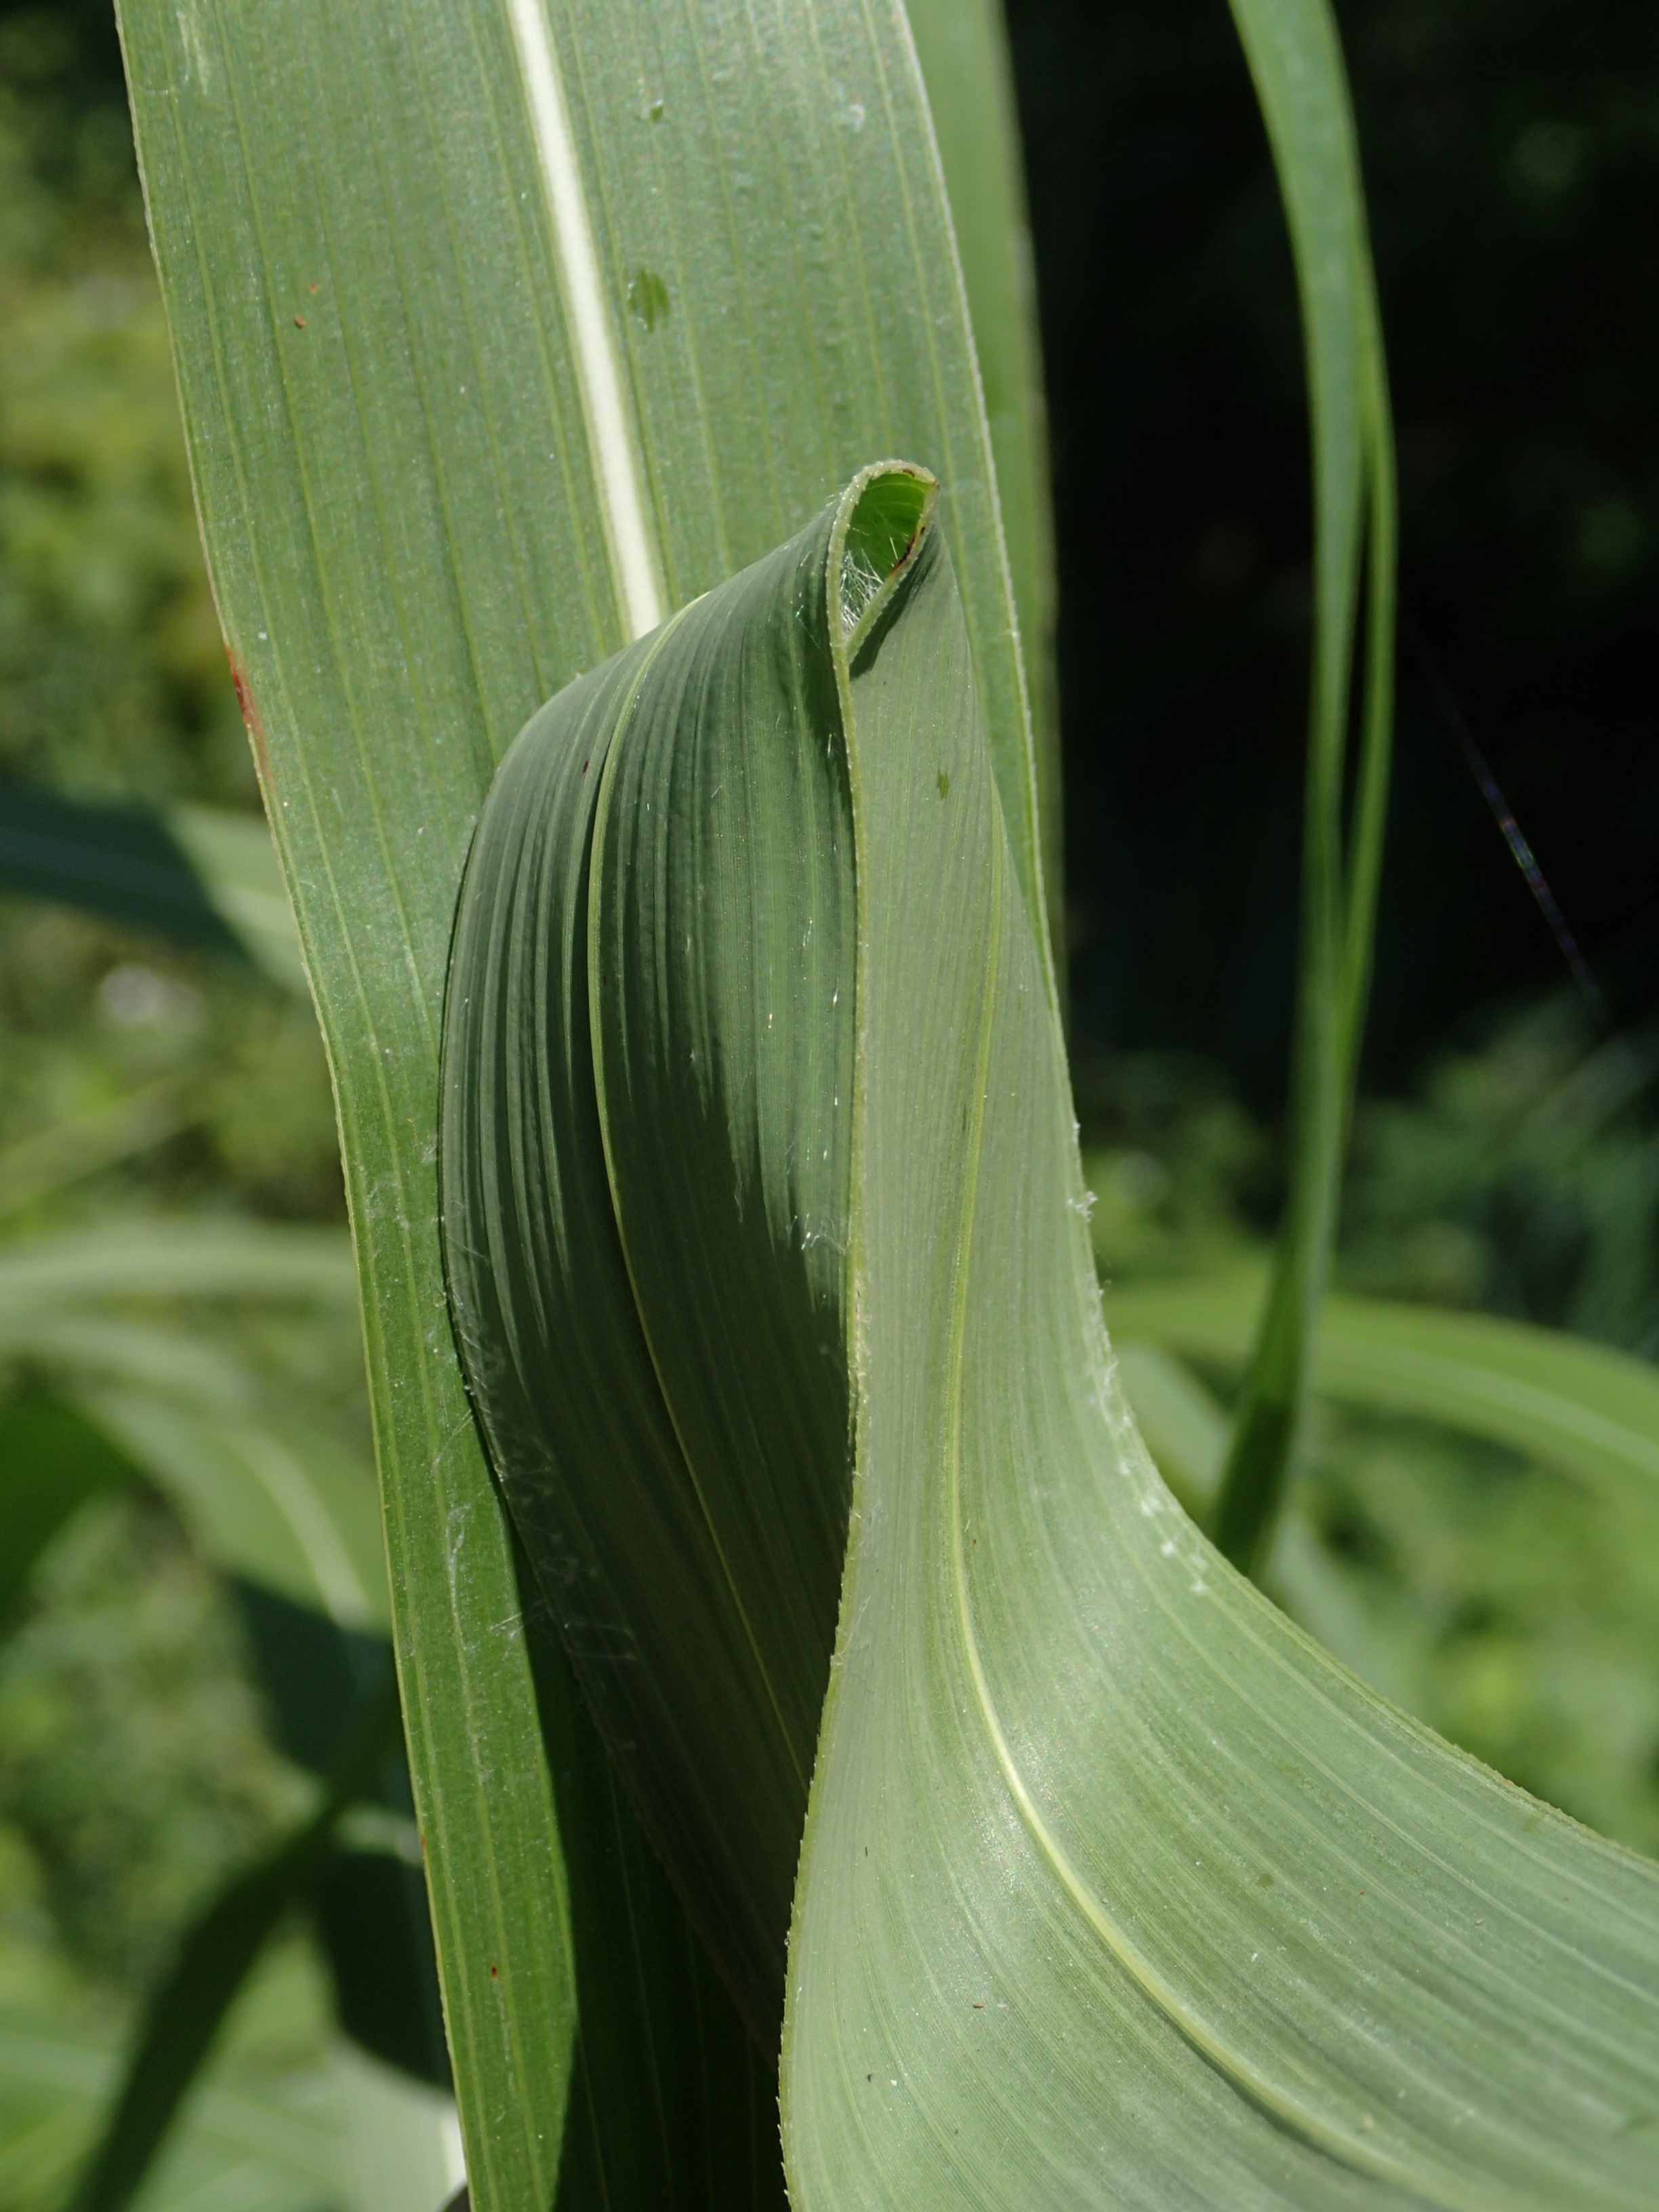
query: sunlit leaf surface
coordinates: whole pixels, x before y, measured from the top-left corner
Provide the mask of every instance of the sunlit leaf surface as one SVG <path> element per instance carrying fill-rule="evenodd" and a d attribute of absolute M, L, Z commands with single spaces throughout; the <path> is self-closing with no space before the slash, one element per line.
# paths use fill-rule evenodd
<path fill-rule="evenodd" d="M 913 48 L 897 0 L 663 8 L 652 0 L 284 0 L 257 9 L 127 0 L 120 12 L 140 155 L 216 598 L 330 1050 L 362 1274 L 399 1662 L 475 2204 L 491 2212 L 568 2202 L 737 2203 L 776 2197 L 775 2087 L 701 1966 L 574 1698 L 538 1596 L 525 1589 L 474 1433 L 451 1345 L 439 1267 L 434 1165 L 439 1016 L 453 904 L 469 836 L 495 766 L 528 715 L 578 673 L 787 537 L 871 454 L 912 451 L 939 471 L 1025 895 L 1038 911 L 1036 817 L 1018 628 L 961 278 Z"/>
<path fill-rule="evenodd" d="M 795 2205 L 1632 2205 L 1650 2198 L 1659 2048 L 1659 1871 L 1577 1828 L 1392 1711 L 1328 1660 L 1206 1544 L 1155 1474 L 1125 1407 L 1104 1339 L 1059 1030 L 998 804 L 957 595 L 921 477 L 868 471 L 807 531 L 556 700 L 521 738 L 491 799 L 470 872 L 452 978 L 445 1087 L 447 1234 L 460 1340 L 519 1526 L 556 1606 L 587 1635 L 583 1674 L 665 1848 L 742 1987 L 764 1993 L 793 1880 L 783 2079 L 786 2152 Z M 830 1682 L 798 1878 L 793 1844 L 819 1685 Z M 832 1663 L 827 1625 L 850 1474 L 850 1534 Z"/>

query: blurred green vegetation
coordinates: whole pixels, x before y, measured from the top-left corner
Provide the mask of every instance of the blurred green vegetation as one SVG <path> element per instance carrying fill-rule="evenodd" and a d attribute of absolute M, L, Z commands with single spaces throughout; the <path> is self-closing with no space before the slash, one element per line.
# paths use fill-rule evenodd
<path fill-rule="evenodd" d="M 0 775 L 101 799 L 189 798 L 256 809 L 255 782 L 201 562 L 161 310 L 147 247 L 110 22 L 70 7 L 0 14 Z M 22 2007 L 106 2039 L 122 2033 L 189 1917 L 222 1881 L 305 1812 L 312 1787 L 276 1749 L 235 1602 L 165 1502 L 140 1488 L 83 1506 L 46 1553 L 0 1655 L 0 2014 Z M 252 972 L 52 906 L 0 899 L 0 1241 L 167 1216 L 343 1222 L 327 1074 L 309 1007 Z M 361 1449 L 367 1445 L 355 1343 L 313 1317 L 264 1321 L 258 1338 L 234 1314 L 223 1331 L 275 1376 L 317 1391 Z M 245 2033 L 256 2078 L 318 2063 L 331 2032 L 327 1993 L 298 1937 L 281 1947 Z M 58 2113 L 40 2118 L 41 2187 L 57 2176 Z M 33 1381 L 26 1364 L 0 1362 L 0 1401 Z"/>
<path fill-rule="evenodd" d="M 106 21 L 94 9 L 29 8 L 0 20 L 0 773 L 88 797 L 258 803 L 200 559 L 167 351 Z M 194 1905 L 304 1810 L 307 1784 L 274 1747 L 236 1604 L 162 1500 L 139 1490 L 85 1506 L 48 1552 L 0 1656 L 0 2015 L 22 1988 L 113 2029 L 127 2019 Z M 1540 1795 L 1640 1849 L 1659 1853 L 1659 1562 L 1563 1478 L 1439 1431 L 1321 1408 L 1302 1498 L 1348 1595 L 1346 1657 L 1431 1723 Z M 309 1007 L 256 975 L 62 908 L 0 898 L 0 1241 L 169 1218 L 343 1223 L 326 1072 Z M 1650 1358 L 1659 1346 L 1659 1138 L 1650 1040 L 1600 1037 L 1565 997 L 1507 1010 L 1427 1066 L 1408 1094 L 1362 1103 L 1338 1279 L 1348 1288 L 1552 1322 Z M 1195 1058 L 1121 1054 L 1080 1067 L 1079 1095 L 1109 1280 L 1202 1271 L 1265 1246 L 1279 1200 L 1276 1145 L 1218 1064 Z M 279 1388 L 305 1389 L 350 1442 L 367 1448 L 355 1341 L 315 1312 L 222 1323 Z M 313 1964 L 292 1944 L 272 1969 L 306 1993 L 276 2008 L 259 2062 L 317 2057 L 328 2028 Z M 1541 175 L 1559 154 L 1540 138 L 1528 158 Z M 0 1400 L 31 1376 L 0 1364 Z"/>
<path fill-rule="evenodd" d="M 0 15 L 0 313 L 8 337 L 0 368 L 0 768 L 89 793 L 177 795 L 251 803 L 254 787 L 203 573 L 161 306 L 146 246 L 120 87 L 88 72 L 88 58 L 113 38 L 89 39 L 87 15 L 74 8 L 36 8 Z"/>
<path fill-rule="evenodd" d="M 1510 1453 L 1414 1422 L 1319 1406 L 1308 1443 L 1299 1498 L 1344 1587 L 1345 1609 L 1319 1625 L 1352 1667 L 1443 1732 L 1548 1801 L 1633 1847 L 1659 1855 L 1659 1685 L 1651 1624 L 1659 1614 L 1659 1552 L 1637 1541 L 1591 1491 Z M 1412 1097 L 1364 1101 L 1358 1112 L 1335 1282 L 1345 1289 L 1447 1307 L 1484 1310 L 1565 1328 L 1650 1358 L 1659 1335 L 1659 1133 L 1653 1118 L 1653 1048 L 1644 1040 L 1600 1041 L 1566 997 L 1500 1019 L 1480 1042 L 1436 1058 Z M 1129 1056 L 1084 1071 L 1079 1089 L 1109 1322 L 1112 1282 L 1210 1273 L 1263 1249 L 1276 1214 L 1275 1149 L 1212 1064 L 1164 1056 Z"/>
<path fill-rule="evenodd" d="M 0 1743 L 3 1743 L 6 1840 L 0 1907 L 12 1928 L 31 1922 L 85 1975 L 123 1989 L 141 1989 L 163 1965 L 179 1928 L 210 1887 L 304 1808 L 304 1793 L 270 1755 L 234 1615 L 214 1575 L 195 1556 L 171 1516 L 150 1498 L 122 1496 L 81 1514 L 43 1562 L 30 1615 L 10 1640 L 0 1682 Z"/>

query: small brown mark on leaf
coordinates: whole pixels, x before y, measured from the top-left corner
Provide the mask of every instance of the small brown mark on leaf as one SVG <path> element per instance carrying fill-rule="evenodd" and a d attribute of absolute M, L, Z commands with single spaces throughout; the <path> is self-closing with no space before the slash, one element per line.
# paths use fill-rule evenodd
<path fill-rule="evenodd" d="M 307 327 L 307 319 L 303 316 L 296 313 L 293 318 L 294 325 L 297 329 L 303 330 Z"/>
<path fill-rule="evenodd" d="M 252 744 L 262 786 L 269 786 L 270 763 L 267 743 L 261 720 L 250 684 L 234 654 L 226 648 L 230 673 L 240 714 Z"/>
<path fill-rule="evenodd" d="M 903 548 L 888 572 L 889 578 L 896 574 L 909 558 L 915 548 L 921 532 L 920 524 L 911 533 Z"/>
<path fill-rule="evenodd" d="M 491 1962 L 489 1971 L 492 1980 L 499 1978 L 499 1966 Z"/>

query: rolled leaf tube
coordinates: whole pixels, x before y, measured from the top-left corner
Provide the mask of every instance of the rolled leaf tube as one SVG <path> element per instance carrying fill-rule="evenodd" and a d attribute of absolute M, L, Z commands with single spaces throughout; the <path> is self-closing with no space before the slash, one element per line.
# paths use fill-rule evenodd
<path fill-rule="evenodd" d="M 932 478 L 902 470 L 871 472 L 849 517 L 839 501 L 796 539 L 564 692 L 531 722 L 501 765 L 475 837 L 459 907 L 447 1000 L 441 1162 L 447 1273 L 461 1358 L 504 1493 L 593 1706 L 694 1910 L 772 2047 L 775 2047 L 793 1880 L 836 1623 L 850 1486 L 847 1308 L 854 970 L 853 838 L 836 668 L 849 627 L 873 617 L 931 538 Z M 826 587 L 832 535 L 841 568 Z"/>

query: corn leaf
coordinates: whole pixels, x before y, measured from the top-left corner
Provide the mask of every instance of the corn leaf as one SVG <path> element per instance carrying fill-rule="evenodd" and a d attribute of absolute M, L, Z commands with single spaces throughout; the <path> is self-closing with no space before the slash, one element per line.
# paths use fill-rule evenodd
<path fill-rule="evenodd" d="M 791 1884 L 782 2086 L 786 2154 L 795 2212 L 867 2206 L 1618 2206 L 1650 2201 L 1659 2073 L 1659 1871 L 1586 1833 L 1393 1711 L 1311 1645 L 1204 1540 L 1155 1474 L 1122 1400 L 1103 1334 L 1059 1026 L 1000 808 L 959 601 L 921 471 L 868 470 L 803 533 L 557 697 L 526 730 L 492 791 L 471 860 L 452 969 L 443 1089 L 446 1235 L 459 1338 L 522 1538 L 579 1644 L 584 1678 L 687 1893 L 753 2007 L 777 1985 Z M 810 1808 L 797 1872 L 795 1829 L 816 1736 Z"/>
<path fill-rule="evenodd" d="M 1302 307 L 1310 401 L 1315 521 L 1313 661 L 1301 859 L 1302 890 L 1288 1206 L 1213 1517 L 1219 1547 L 1247 1571 L 1266 1553 L 1287 1490 L 1305 1395 L 1311 1344 L 1334 1240 L 1347 1127 L 1365 1015 L 1392 742 L 1395 538 L 1395 470 L 1384 361 L 1354 130 L 1335 23 L 1328 0 L 1232 0 L 1233 14 L 1261 103 L 1285 210 Z M 1366 658 L 1358 761 L 1349 767 L 1348 731 L 1362 556 L 1365 573 Z M 1353 799 L 1345 836 L 1345 805 L 1351 782 Z"/>
<path fill-rule="evenodd" d="M 1557 1331 L 1492 1316 L 1439 1310 L 1373 1298 L 1333 1294 L 1324 1304 L 1316 1343 L 1312 1382 L 1316 1391 L 1360 1407 L 1402 1413 L 1443 1425 L 1540 1459 L 1601 1492 L 1610 1503 L 1650 1516 L 1659 1504 L 1659 1375 L 1646 1360 Z M 1107 1318 L 1118 1338 L 1170 1346 L 1190 1356 L 1237 1369 L 1246 1357 L 1262 1297 L 1262 1276 L 1252 1270 L 1193 1280 L 1114 1287 L 1106 1296 Z"/>
<path fill-rule="evenodd" d="M 73 904 L 212 951 L 248 961 L 291 988 L 304 983 L 293 920 L 268 834 L 258 820 L 208 807 L 181 805 L 166 809 L 80 802 L 55 793 L 14 784 L 0 787 L 0 889 Z"/>
<path fill-rule="evenodd" d="M 1056 586 L 1046 414 L 1036 302 L 1036 276 L 1025 201 L 1022 159 L 1001 0 L 905 0 L 926 87 L 961 261 L 995 467 L 995 479 L 1022 643 L 1033 732 L 1042 863 L 1056 963 L 1063 953 L 1063 864 L 1058 686 L 1054 656 Z"/>
<path fill-rule="evenodd" d="M 765 2057 L 752 2065 L 602 1760 L 536 1590 L 527 1591 L 470 1420 L 443 1312 L 434 1168 L 439 1012 L 453 909 L 468 837 L 495 764 L 530 713 L 574 676 L 784 538 L 870 453 L 914 449 L 945 473 L 980 680 L 994 705 L 999 773 L 1029 911 L 1041 913 L 1036 805 L 1015 613 L 961 280 L 914 52 L 897 0 L 668 10 L 641 0 L 381 0 L 346 9 L 302 0 L 255 10 L 125 0 L 120 14 L 142 169 L 166 298 L 209 562 L 333 1066 L 364 1302 L 399 1662 L 474 2203 L 491 2211 L 569 2202 L 745 2203 L 775 2194 L 775 2093 Z M 652 2051 L 646 2125 L 635 2074 Z M 723 2145 L 711 2112 L 740 2115 Z"/>

